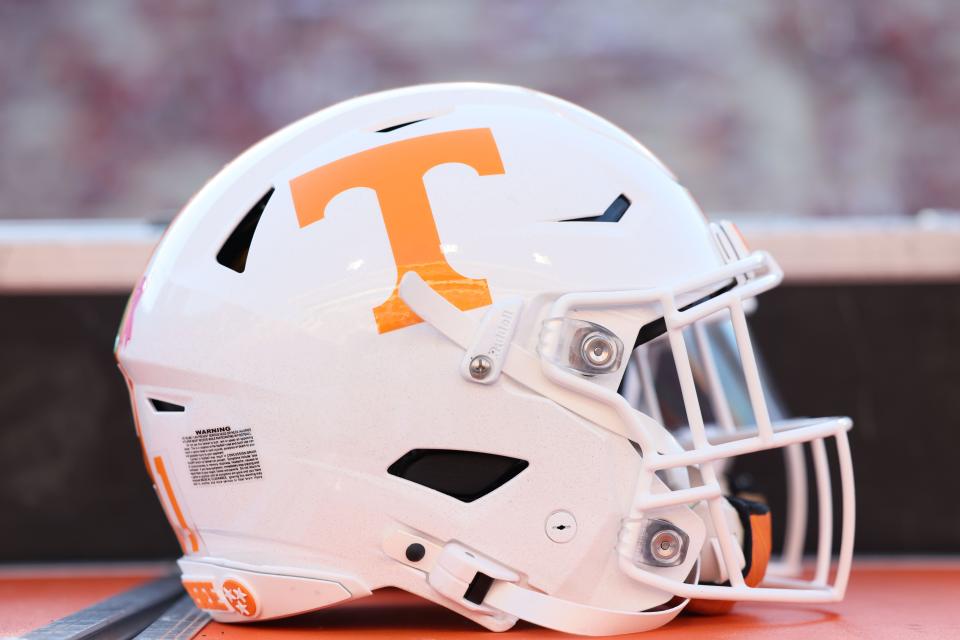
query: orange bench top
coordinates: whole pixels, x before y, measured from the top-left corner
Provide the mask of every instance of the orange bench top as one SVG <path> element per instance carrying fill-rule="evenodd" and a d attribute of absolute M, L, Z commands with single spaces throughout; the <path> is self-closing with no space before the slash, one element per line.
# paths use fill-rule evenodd
<path fill-rule="evenodd" d="M 739 604 L 731 614 L 714 617 L 686 615 L 643 637 L 723 640 L 756 637 L 841 640 L 845 639 L 960 638 L 960 559 L 933 559 L 918 561 L 857 561 L 844 603 L 826 605 L 793 605 Z M 363 600 L 288 620 L 240 625 L 209 623 L 196 638 L 238 639 L 355 638 L 478 638 L 485 630 L 441 607 L 395 590 L 385 590 Z M 0 571 L 0 637 L 23 633 L 167 572 L 166 566 L 109 568 L 101 573 L 90 567 L 71 575 L 69 566 L 57 572 L 46 568 L 32 575 L 28 570 Z M 508 639 L 559 638 L 561 634 L 521 622 L 501 637 Z"/>

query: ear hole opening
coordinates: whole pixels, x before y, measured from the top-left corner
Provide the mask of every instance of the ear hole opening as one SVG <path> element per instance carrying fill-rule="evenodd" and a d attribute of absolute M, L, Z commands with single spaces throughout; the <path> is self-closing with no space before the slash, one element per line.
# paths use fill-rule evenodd
<path fill-rule="evenodd" d="M 464 502 L 472 502 L 490 493 L 510 481 L 525 469 L 529 463 L 525 460 L 485 452 L 440 449 L 413 449 L 392 463 L 387 470 L 389 474 L 429 488 Z"/>

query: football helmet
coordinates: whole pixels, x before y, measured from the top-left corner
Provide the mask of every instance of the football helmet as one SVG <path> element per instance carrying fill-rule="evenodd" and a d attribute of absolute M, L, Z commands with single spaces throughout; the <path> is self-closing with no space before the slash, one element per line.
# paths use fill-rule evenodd
<path fill-rule="evenodd" d="M 843 597 L 851 562 L 855 500 L 846 418 L 771 420 L 747 328 L 745 306 L 781 281 L 782 273 L 771 255 L 749 251 L 732 224 L 708 222 L 684 188 L 650 152 L 610 122 L 565 101 L 521 88 L 481 84 L 439 84 L 389 91 L 347 101 L 294 123 L 247 150 L 205 185 L 172 223 L 130 299 L 117 339 L 116 355 L 129 388 L 146 465 L 181 546 L 183 583 L 198 606 L 220 621 L 264 620 L 312 611 L 393 586 L 434 601 L 492 630 L 508 630 L 518 619 L 577 634 L 606 635 L 656 628 L 688 606 L 719 612 L 735 601 L 829 602 Z M 797 578 L 766 570 L 770 554 L 769 508 L 731 493 L 722 471 L 737 456 L 791 446 L 809 446 L 816 478 L 819 533 L 812 575 Z M 670 354 L 682 396 L 683 424 L 668 429 L 654 401 L 635 407 L 619 392 L 630 362 L 655 349 Z M 734 423 L 705 331 L 718 322 L 729 322 L 751 416 Z M 827 441 L 835 442 L 843 519 L 835 528 Z M 653 399 L 655 380 L 637 364 L 630 375 Z M 832 572 L 833 530 L 839 529 L 839 558 Z"/>

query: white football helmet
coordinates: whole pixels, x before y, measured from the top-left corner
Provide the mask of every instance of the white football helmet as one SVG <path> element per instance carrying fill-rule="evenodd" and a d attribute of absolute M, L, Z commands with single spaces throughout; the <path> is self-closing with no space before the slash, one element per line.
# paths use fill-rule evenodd
<path fill-rule="evenodd" d="M 299 614 L 396 586 L 447 607 L 492 630 L 507 630 L 519 619 L 571 633 L 607 635 L 659 627 L 696 599 L 702 611 L 724 609 L 713 601 L 827 602 L 842 599 L 852 559 L 854 496 L 846 417 L 778 422 L 770 418 L 746 326 L 744 303 L 781 282 L 781 271 L 769 254 L 748 251 L 730 223 L 709 224 L 684 188 L 644 147 L 605 120 L 567 102 L 526 89 L 480 84 L 418 86 L 350 100 L 303 119 L 253 146 L 211 180 L 174 220 L 131 299 L 118 336 L 117 357 L 129 386 L 147 468 L 183 549 L 183 582 L 197 604 L 221 621 L 261 620 Z M 770 552 L 769 511 L 756 502 L 728 495 L 722 469 L 735 456 L 808 443 L 817 479 L 820 535 L 812 574 L 805 579 L 764 574 Z M 636 410 L 618 391 L 634 350 L 660 344 L 673 354 L 685 415 L 683 428 L 668 430 L 653 403 Z M 731 322 L 753 417 L 747 424 L 706 425 L 697 388 L 707 389 L 713 415 L 723 416 L 725 398 L 701 328 L 721 317 Z M 833 512 L 826 440 L 835 439 L 842 494 L 839 559 L 831 580 Z M 695 382 L 691 358 L 709 375 Z"/>

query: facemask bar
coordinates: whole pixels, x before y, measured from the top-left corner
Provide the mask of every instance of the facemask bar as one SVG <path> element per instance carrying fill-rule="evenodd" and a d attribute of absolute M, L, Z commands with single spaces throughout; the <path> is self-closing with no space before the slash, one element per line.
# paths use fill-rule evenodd
<path fill-rule="evenodd" d="M 743 302 L 777 285 L 783 273 L 769 254 L 758 252 L 720 268 L 707 276 L 670 289 L 566 294 L 555 301 L 550 317 L 563 319 L 571 309 L 620 307 L 660 303 L 677 371 L 690 430 L 691 447 L 685 451 L 665 451 L 643 446 L 643 461 L 631 510 L 625 519 L 618 548 L 621 570 L 637 581 L 686 598 L 797 602 L 830 602 L 843 598 L 851 566 L 854 522 L 854 501 L 852 465 L 846 432 L 852 424 L 845 418 L 830 418 L 773 425 L 763 392 L 759 372 L 747 328 Z M 724 493 L 716 465 L 737 456 L 775 448 L 798 446 L 810 442 L 818 496 L 819 535 L 814 578 L 808 581 L 774 576 L 754 588 L 745 585 L 738 561 L 738 550 L 723 512 Z M 731 421 L 724 427 L 725 437 L 713 444 L 708 441 L 683 329 L 722 311 L 729 313 L 757 431 L 737 430 Z M 706 500 L 730 585 L 691 585 L 665 577 L 635 564 L 636 548 L 643 532 L 641 526 L 664 508 L 681 505 L 691 506 L 702 500 Z M 553 382 L 611 406 L 638 443 L 644 444 L 642 420 L 623 397 L 541 358 L 543 374 Z M 833 585 L 829 584 L 833 529 L 830 475 L 824 439 L 831 437 L 836 440 L 841 482 L 842 512 L 839 559 Z M 698 467 L 701 484 L 658 493 L 653 491 L 655 473 L 682 470 Z M 729 291 L 681 311 L 677 300 L 737 277 L 737 285 Z M 725 399 L 710 397 L 715 413 L 725 422 L 729 416 L 729 406 L 724 408 Z M 694 331 L 701 357 L 711 358 L 705 340 Z M 652 380 L 641 368 L 641 384 L 646 387 Z"/>
<path fill-rule="evenodd" d="M 753 417 L 739 405 L 732 407 L 727 395 L 730 390 L 723 382 L 723 374 L 738 369 L 740 364 L 735 355 L 736 341 L 731 324 L 724 319 L 722 311 L 713 317 L 693 325 L 697 362 L 705 379 L 716 424 L 723 433 L 734 434 L 738 424 L 749 424 Z M 808 500 L 807 467 L 802 444 L 786 446 L 783 451 L 787 490 L 784 544 L 780 556 L 772 558 L 767 569 L 767 576 L 796 577 L 802 574 L 807 521 Z M 661 424 L 665 424 L 655 381 L 655 373 L 651 362 L 652 354 L 658 344 L 645 344 L 634 350 L 632 357 L 634 366 L 626 372 L 628 379 L 624 381 L 623 394 L 632 405 L 648 414 Z M 755 352 L 762 385 L 764 389 L 771 418 L 777 422 L 786 420 L 788 416 L 776 391 L 776 385 L 766 373 L 761 353 Z M 730 460 L 715 462 L 718 473 L 726 474 Z"/>
<path fill-rule="evenodd" d="M 803 573 L 803 554 L 806 534 L 808 505 L 807 484 L 807 464 L 804 457 L 803 444 L 786 446 L 783 451 L 787 488 L 785 535 L 781 555 L 771 561 L 767 569 L 767 576 L 796 577 Z M 706 327 L 696 323 L 695 328 L 700 327 L 706 338 L 705 346 L 698 343 L 698 349 L 718 356 L 718 360 L 728 368 L 738 367 L 733 353 L 736 348 L 735 336 L 729 323 L 722 322 Z M 785 421 L 789 416 L 777 392 L 777 385 L 766 373 L 761 352 L 755 352 L 761 381 L 765 392 L 771 417 L 774 421 Z M 713 359 L 704 359 L 704 368 L 713 368 L 715 378 L 720 377 Z M 747 416 L 737 416 L 737 411 L 733 411 L 734 418 Z"/>
<path fill-rule="evenodd" d="M 784 449 L 785 467 L 787 478 L 787 508 L 785 536 L 782 553 L 778 560 L 770 563 L 767 572 L 769 576 L 796 577 L 802 574 L 803 554 L 806 536 L 808 506 L 807 485 L 807 467 L 801 445 L 790 445 Z"/>

